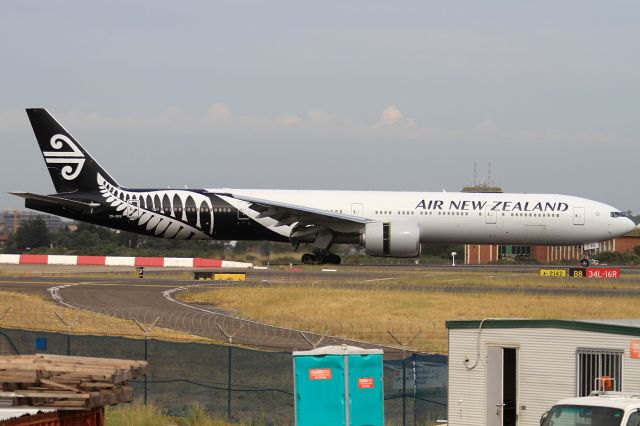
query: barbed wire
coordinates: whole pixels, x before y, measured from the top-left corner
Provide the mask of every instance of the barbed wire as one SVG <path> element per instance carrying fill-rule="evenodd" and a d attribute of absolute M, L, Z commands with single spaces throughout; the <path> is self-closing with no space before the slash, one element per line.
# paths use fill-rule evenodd
<path fill-rule="evenodd" d="M 94 334 L 140 338 L 146 333 L 138 324 L 153 325 L 147 331 L 148 337 L 183 341 L 207 339 L 218 342 L 227 342 L 229 333 L 234 334 L 233 343 L 237 345 L 282 350 L 303 350 L 322 345 L 346 344 L 370 348 L 380 348 L 387 352 L 402 352 L 402 346 L 389 336 L 389 332 L 403 340 L 408 336 L 413 337 L 405 350 L 412 352 L 442 352 L 446 350 L 446 330 L 427 323 L 424 330 L 394 327 L 378 328 L 366 327 L 359 323 L 340 322 L 339 326 L 326 324 L 312 326 L 302 321 L 298 327 L 282 327 L 244 319 L 217 312 L 178 310 L 171 311 L 143 308 L 107 308 L 92 306 L 75 305 L 71 308 L 62 308 L 54 313 L 35 310 L 27 305 L 17 304 L 0 316 L 0 327 L 19 328 L 75 334 Z M 116 324 L 113 320 L 125 322 Z"/>

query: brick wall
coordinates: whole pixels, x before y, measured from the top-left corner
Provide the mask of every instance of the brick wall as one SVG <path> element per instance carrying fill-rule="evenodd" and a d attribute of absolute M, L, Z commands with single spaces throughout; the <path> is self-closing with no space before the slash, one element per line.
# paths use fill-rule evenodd
<path fill-rule="evenodd" d="M 571 246 L 531 246 L 531 257 L 542 263 L 554 263 L 565 260 L 580 260 L 582 257 L 582 245 L 573 245 Z M 498 259 L 499 245 L 473 244 L 465 245 L 465 264 L 487 264 Z M 628 252 L 634 250 L 634 247 L 640 246 L 640 235 L 629 235 L 602 242 L 600 251 Z"/>

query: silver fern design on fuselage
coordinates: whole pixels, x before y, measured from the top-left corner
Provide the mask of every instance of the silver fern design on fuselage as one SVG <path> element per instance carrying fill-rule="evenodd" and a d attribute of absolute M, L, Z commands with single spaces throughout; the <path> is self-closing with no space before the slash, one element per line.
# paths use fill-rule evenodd
<path fill-rule="evenodd" d="M 97 178 L 100 193 L 113 208 L 131 221 L 137 222 L 138 226 L 145 227 L 147 232 L 158 237 L 173 239 L 212 239 L 214 224 L 214 214 L 211 199 L 199 193 L 185 190 L 130 191 L 121 189 L 111 184 L 98 173 Z"/>

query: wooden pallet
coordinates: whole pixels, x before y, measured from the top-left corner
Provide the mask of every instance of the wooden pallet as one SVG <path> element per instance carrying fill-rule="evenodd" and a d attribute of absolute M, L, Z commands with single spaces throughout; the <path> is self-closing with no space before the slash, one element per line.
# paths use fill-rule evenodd
<path fill-rule="evenodd" d="M 36 354 L 30 355 L 0 356 L 0 406 L 38 406 L 65 409 L 86 409 L 132 401 L 132 388 L 126 384 L 134 378 L 145 374 L 147 365 L 145 361 Z"/>

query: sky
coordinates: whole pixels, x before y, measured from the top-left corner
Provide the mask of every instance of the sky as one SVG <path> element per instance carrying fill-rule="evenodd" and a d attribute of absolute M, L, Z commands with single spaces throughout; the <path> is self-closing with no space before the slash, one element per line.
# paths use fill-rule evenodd
<path fill-rule="evenodd" d="M 436 191 L 456 191 L 474 182 L 474 161 L 479 180 L 486 180 L 490 161 L 492 182 L 508 192 L 557 193 L 580 196 L 611 204 L 623 210 L 640 211 L 639 169 L 640 137 L 640 2 L 579 0 L 523 2 L 505 1 L 224 1 L 112 1 L 106 2 L 25 0 L 4 3 L 0 19 L 0 209 L 23 207 L 23 200 L 7 195 L 7 191 L 55 192 L 24 111 L 26 107 L 46 107 L 120 184 L 131 187 L 250 188 Z"/>

